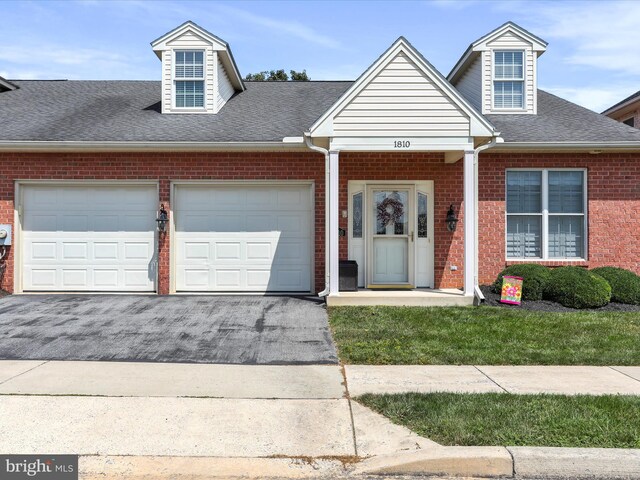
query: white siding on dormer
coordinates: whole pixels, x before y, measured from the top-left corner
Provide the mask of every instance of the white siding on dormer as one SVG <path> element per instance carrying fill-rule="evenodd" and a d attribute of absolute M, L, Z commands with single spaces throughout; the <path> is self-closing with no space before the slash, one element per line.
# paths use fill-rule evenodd
<path fill-rule="evenodd" d="M 520 50 L 524 51 L 524 70 L 525 74 L 524 79 L 524 109 L 521 113 L 536 113 L 536 92 L 537 88 L 535 71 L 537 58 L 531 43 L 527 42 L 512 32 L 506 32 L 487 44 L 490 50 L 482 52 L 483 64 L 484 64 L 483 71 L 484 100 L 482 113 L 518 113 L 516 112 L 494 111 L 492 103 L 493 87 L 493 62 L 494 60 L 493 51 L 498 50 Z"/>
<path fill-rule="evenodd" d="M 166 43 L 172 48 L 180 49 L 201 48 L 205 45 L 211 46 L 211 42 L 210 42 L 203 38 L 193 32 L 188 31 L 176 38 Z"/>
<path fill-rule="evenodd" d="M 478 111 L 482 111 L 482 61 L 479 55 L 472 63 L 461 77 L 456 86 L 458 90 Z"/>
<path fill-rule="evenodd" d="M 173 63 L 172 58 L 172 53 L 171 49 L 166 51 L 162 52 L 162 113 L 167 113 L 171 111 L 172 101 L 172 67 Z"/>
<path fill-rule="evenodd" d="M 333 131 L 335 137 L 356 137 L 360 136 L 373 137 L 406 136 L 459 137 L 469 136 L 470 122 L 468 116 L 405 55 L 400 53 L 376 75 L 358 95 L 333 118 Z"/>
<path fill-rule="evenodd" d="M 219 111 L 233 95 L 235 91 L 233 86 L 225 69 L 220 59 L 218 59 L 217 66 L 217 74 L 218 82 L 216 96 L 216 111 Z"/>

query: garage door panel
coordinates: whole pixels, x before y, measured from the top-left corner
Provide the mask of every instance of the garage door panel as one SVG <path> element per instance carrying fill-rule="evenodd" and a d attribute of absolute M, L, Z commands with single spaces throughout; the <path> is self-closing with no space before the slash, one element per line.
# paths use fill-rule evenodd
<path fill-rule="evenodd" d="M 157 190 L 155 186 L 129 186 L 125 187 L 60 185 L 56 187 L 28 185 L 23 188 L 23 290 L 28 291 L 155 291 L 155 222 Z"/>
<path fill-rule="evenodd" d="M 175 210 L 176 226 L 176 289 L 184 291 L 309 291 L 311 287 L 312 204 L 310 186 L 265 185 L 261 186 L 178 186 L 176 192 Z"/>

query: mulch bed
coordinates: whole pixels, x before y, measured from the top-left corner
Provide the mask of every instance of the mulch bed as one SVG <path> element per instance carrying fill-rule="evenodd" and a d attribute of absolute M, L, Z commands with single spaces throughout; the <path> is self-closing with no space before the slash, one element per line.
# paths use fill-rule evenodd
<path fill-rule="evenodd" d="M 596 309 L 576 309 L 564 307 L 558 303 L 549 300 L 531 301 L 522 301 L 521 306 L 500 303 L 500 295 L 491 291 L 490 286 L 480 286 L 482 292 L 485 297 L 485 301 L 482 305 L 499 307 L 551 312 L 576 312 L 581 311 L 604 312 L 608 311 L 617 312 L 640 312 L 640 305 L 631 305 L 613 302 L 603 307 Z"/>

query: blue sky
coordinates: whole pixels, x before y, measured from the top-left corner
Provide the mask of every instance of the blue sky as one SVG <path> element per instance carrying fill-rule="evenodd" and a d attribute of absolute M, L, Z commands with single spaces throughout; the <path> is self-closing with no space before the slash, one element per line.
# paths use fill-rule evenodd
<path fill-rule="evenodd" d="M 307 70 L 312 79 L 353 79 L 365 70 L 398 36 L 405 35 L 445 76 L 471 42 L 508 20 L 512 20 L 549 42 L 548 50 L 539 60 L 538 86 L 599 112 L 640 88 L 640 1 L 473 1 L 438 0 L 430 1 L 326 1 L 246 2 L 146 1 L 142 0 L 122 1 L 81 0 L 77 1 L 4 1 L 0 18 L 0 76 L 17 79 L 159 79 L 160 63 L 148 43 L 186 20 L 191 19 L 229 43 L 242 74 L 276 68 Z"/>

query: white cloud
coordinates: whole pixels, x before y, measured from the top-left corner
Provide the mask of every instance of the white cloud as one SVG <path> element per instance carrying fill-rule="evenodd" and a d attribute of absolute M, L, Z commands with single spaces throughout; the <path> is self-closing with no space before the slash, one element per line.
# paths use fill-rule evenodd
<path fill-rule="evenodd" d="M 564 2 L 536 4 L 535 8 L 539 23 L 535 32 L 547 40 L 562 39 L 574 49 L 567 59 L 568 63 L 634 75 L 640 75 L 640 39 L 640 2 L 630 1 L 608 1 L 606 2 Z"/>
<path fill-rule="evenodd" d="M 562 86 L 552 87 L 544 87 L 543 89 L 563 98 L 583 106 L 599 113 L 640 89 L 640 85 L 626 84 L 628 85 L 621 85 L 601 87 L 593 86 L 581 88 L 575 88 Z"/>
<path fill-rule="evenodd" d="M 284 33 L 299 39 L 328 48 L 337 49 L 341 49 L 341 43 L 334 38 L 319 33 L 308 26 L 296 21 L 280 19 L 276 19 L 252 13 L 235 7 L 231 7 L 223 5 L 218 5 L 217 8 L 244 21 L 270 29 L 271 34 L 279 34 Z"/>

